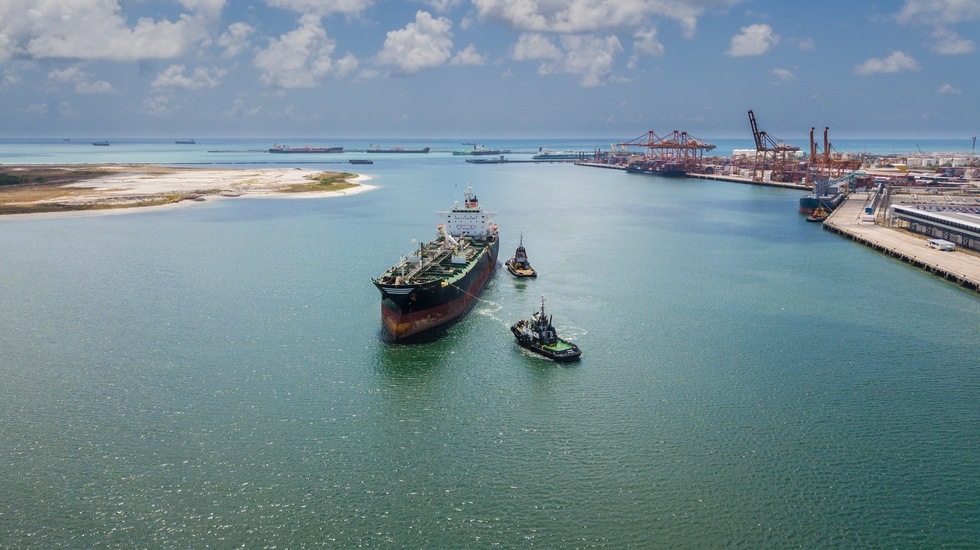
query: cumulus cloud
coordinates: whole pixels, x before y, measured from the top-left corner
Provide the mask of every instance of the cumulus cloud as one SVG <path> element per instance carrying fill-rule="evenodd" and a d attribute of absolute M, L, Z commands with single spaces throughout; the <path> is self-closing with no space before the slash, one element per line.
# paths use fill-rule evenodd
<path fill-rule="evenodd" d="M 724 8 L 736 4 L 740 0 L 696 0 L 674 1 L 655 0 L 649 1 L 621 0 L 524 0 L 520 1 L 506 0 L 472 0 L 480 17 L 499 20 L 515 29 L 523 31 L 569 33 L 586 33 L 608 28 L 647 26 L 652 17 L 661 17 L 677 21 L 689 36 L 693 35 L 699 17 L 709 9 Z"/>
<path fill-rule="evenodd" d="M 267 47 L 257 52 L 254 59 L 254 65 L 262 71 L 261 80 L 269 85 L 284 89 L 315 87 L 328 74 L 335 69 L 331 56 L 335 48 L 335 42 L 329 39 L 318 17 L 311 15 L 304 15 L 300 20 L 300 26 L 294 30 L 282 35 L 277 39 L 270 39 Z"/>
<path fill-rule="evenodd" d="M 460 0 L 424 0 L 424 3 L 432 8 L 439 13 L 447 13 L 460 4 Z"/>
<path fill-rule="evenodd" d="M 801 39 L 792 40 L 800 50 L 805 51 L 815 51 L 816 47 L 814 39 L 810 37 Z"/>
<path fill-rule="evenodd" d="M 909 55 L 901 51 L 896 51 L 884 58 L 871 58 L 854 68 L 854 73 L 863 75 L 881 73 L 888 73 L 918 71 L 919 67 L 918 63 Z"/>
<path fill-rule="evenodd" d="M 179 3 L 191 12 L 200 13 L 213 18 L 217 18 L 225 5 L 225 0 L 179 0 Z"/>
<path fill-rule="evenodd" d="M 633 36 L 633 50 L 635 54 L 639 54 L 659 57 L 664 55 L 665 51 L 663 44 L 657 38 L 657 29 L 650 29 L 648 30 L 635 32 Z"/>
<path fill-rule="evenodd" d="M 97 59 L 123 60 L 160 59 L 174 58 L 190 50 L 194 44 L 207 39 L 207 30 L 210 20 L 224 3 L 217 0 L 184 0 L 183 5 L 193 12 L 182 14 L 175 21 L 140 18 L 133 26 L 129 25 L 117 0 L 4 0 L 0 5 L 0 60 L 8 59 L 15 53 L 34 58 Z"/>
<path fill-rule="evenodd" d="M 214 67 L 208 69 L 198 66 L 191 75 L 185 75 L 185 65 L 172 65 L 157 76 L 152 83 L 153 88 L 180 89 L 192 91 L 216 87 L 227 73 L 226 70 Z"/>
<path fill-rule="evenodd" d="M 234 57 L 249 48 L 250 44 L 249 38 L 255 30 L 251 25 L 243 22 L 237 22 L 228 26 L 227 32 L 222 33 L 217 42 L 224 49 L 223 56 L 227 58 Z"/>
<path fill-rule="evenodd" d="M 904 24 L 919 23 L 937 25 L 946 25 L 976 20 L 980 20 L 980 2 L 973 0 L 906 0 L 902 8 L 895 17 L 899 22 Z"/>
<path fill-rule="evenodd" d="M 948 83 L 944 83 L 937 91 L 937 93 L 942 94 L 959 94 L 962 92 L 960 88 L 954 86 Z"/>
<path fill-rule="evenodd" d="M 372 5 L 373 0 L 266 0 L 267 4 L 273 7 L 285 9 L 306 15 L 326 16 L 334 14 L 343 14 L 351 16 L 359 14 Z"/>
<path fill-rule="evenodd" d="M 741 34 L 735 35 L 730 42 L 730 48 L 727 54 L 734 57 L 745 56 L 758 56 L 764 54 L 777 44 L 780 36 L 773 34 L 773 30 L 768 24 L 754 24 L 741 28 Z"/>
<path fill-rule="evenodd" d="M 480 65 L 485 65 L 487 60 L 486 56 L 479 54 L 474 44 L 469 44 L 467 47 L 457 53 L 452 59 L 450 63 L 453 65 L 471 65 L 475 66 Z"/>
<path fill-rule="evenodd" d="M 420 69 L 438 67 L 450 59 L 452 44 L 451 22 L 445 18 L 434 18 L 428 12 L 418 11 L 414 22 L 408 24 L 405 28 L 388 32 L 382 50 L 376 55 L 377 62 L 382 65 L 392 65 L 399 74 L 416 74 Z"/>
<path fill-rule="evenodd" d="M 163 96 L 155 96 L 144 99 L 143 103 L 142 103 L 144 111 L 148 114 L 154 116 L 165 116 L 176 112 L 176 108 L 170 104 L 170 98 Z"/>
<path fill-rule="evenodd" d="M 538 33 L 529 33 L 520 36 L 517 43 L 513 47 L 511 55 L 513 59 L 521 61 L 526 60 L 559 59 L 563 56 L 562 51 L 545 36 Z"/>
<path fill-rule="evenodd" d="M 777 68 L 770 71 L 780 82 L 789 82 L 795 80 L 797 76 L 790 71 L 786 69 L 781 68 Z"/>
<path fill-rule="evenodd" d="M 109 94 L 115 91 L 113 87 L 109 82 L 103 81 L 92 81 L 90 73 L 84 71 L 78 67 L 73 66 L 63 69 L 57 69 L 53 70 L 48 73 L 48 80 L 54 82 L 74 84 L 74 91 L 79 94 Z"/>
<path fill-rule="evenodd" d="M 602 38 L 591 35 L 572 35 L 560 37 L 560 47 L 551 42 L 547 37 L 536 33 L 522 35 L 512 51 L 512 58 L 516 60 L 534 60 L 541 61 L 537 72 L 542 75 L 551 75 L 560 73 L 581 75 L 580 85 L 584 87 L 598 86 L 606 83 L 611 73 L 615 56 L 624 50 L 617 37 L 609 36 Z"/>
<path fill-rule="evenodd" d="M 942 28 L 938 28 L 933 34 L 935 41 L 933 45 L 933 50 L 939 54 L 948 55 L 955 55 L 968 54 L 973 52 L 975 48 L 975 43 L 969 39 L 962 38 L 955 32 Z"/>
<path fill-rule="evenodd" d="M 261 113 L 261 106 L 248 107 L 242 98 L 235 98 L 229 110 L 224 112 L 224 115 L 230 118 L 237 118 L 245 116 L 249 116 L 250 117 L 255 116 Z"/>

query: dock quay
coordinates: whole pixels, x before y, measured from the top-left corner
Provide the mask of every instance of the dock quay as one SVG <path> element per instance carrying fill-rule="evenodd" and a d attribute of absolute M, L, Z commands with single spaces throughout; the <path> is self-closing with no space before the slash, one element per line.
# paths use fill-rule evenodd
<path fill-rule="evenodd" d="M 950 252 L 930 248 L 926 236 L 878 225 L 871 221 L 863 221 L 865 205 L 869 198 L 868 193 L 853 193 L 823 222 L 823 228 L 843 236 L 885 254 L 905 262 L 976 292 L 980 292 L 980 255 L 972 251 L 960 249 Z"/>
<path fill-rule="evenodd" d="M 688 173 L 686 177 L 691 178 L 722 181 L 744 184 L 800 190 L 810 191 L 811 187 L 799 183 L 781 182 L 766 180 L 759 181 L 743 177 L 731 175 Z"/>
<path fill-rule="evenodd" d="M 798 183 L 777 182 L 768 180 L 758 181 L 749 178 L 731 175 L 713 174 L 697 173 L 689 172 L 684 177 L 689 178 L 711 180 L 730 182 L 743 184 L 754 185 L 809 191 L 811 187 Z M 575 164 L 579 166 L 621 170 L 626 170 L 626 165 L 622 164 L 612 164 L 588 161 L 577 161 Z"/>

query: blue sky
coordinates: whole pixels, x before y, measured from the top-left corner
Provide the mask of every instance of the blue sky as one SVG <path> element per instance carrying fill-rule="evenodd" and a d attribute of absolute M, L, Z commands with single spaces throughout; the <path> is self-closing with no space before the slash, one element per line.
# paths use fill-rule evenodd
<path fill-rule="evenodd" d="M 308 137 L 635 137 L 651 129 L 662 135 L 678 129 L 703 138 L 748 136 L 747 109 L 753 109 L 763 129 L 784 140 L 804 138 L 811 127 L 829 127 L 836 138 L 881 137 L 933 138 L 973 136 L 980 131 L 980 85 L 977 43 L 980 38 L 980 0 L 902 0 L 881 2 L 710 0 L 106 0 L 1 0 L 0 5 L 0 135 L 7 137 L 236 137 L 285 136 Z"/>

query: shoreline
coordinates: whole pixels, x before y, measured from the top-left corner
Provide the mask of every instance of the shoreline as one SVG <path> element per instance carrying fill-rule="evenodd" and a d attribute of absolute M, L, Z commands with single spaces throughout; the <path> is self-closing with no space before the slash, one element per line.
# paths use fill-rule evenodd
<path fill-rule="evenodd" d="M 270 198 L 303 199 L 347 196 L 371 190 L 376 187 L 363 183 L 370 180 L 369 176 L 357 173 L 293 168 L 262 168 L 258 169 L 165 167 L 154 165 L 87 164 L 83 165 L 30 165 L 2 166 L 3 174 L 24 178 L 24 183 L 0 187 L 0 206 L 9 211 L 0 215 L 0 219 L 40 219 L 121 214 L 137 211 L 155 211 L 228 198 Z M 20 212 L 8 210 L 19 208 L 40 210 Z"/>

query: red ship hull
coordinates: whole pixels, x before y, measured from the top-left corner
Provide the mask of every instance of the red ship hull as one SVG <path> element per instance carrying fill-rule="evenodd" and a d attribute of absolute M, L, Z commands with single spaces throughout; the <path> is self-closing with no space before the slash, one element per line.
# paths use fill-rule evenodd
<path fill-rule="evenodd" d="M 488 250 L 469 274 L 460 281 L 461 286 L 452 285 L 420 290 L 421 301 L 434 305 L 417 309 L 408 304 L 399 305 L 391 299 L 382 299 L 381 310 L 382 321 L 388 333 L 397 340 L 411 336 L 438 326 L 458 317 L 464 313 L 472 306 L 496 267 L 498 243 L 494 242 L 489 246 Z"/>

